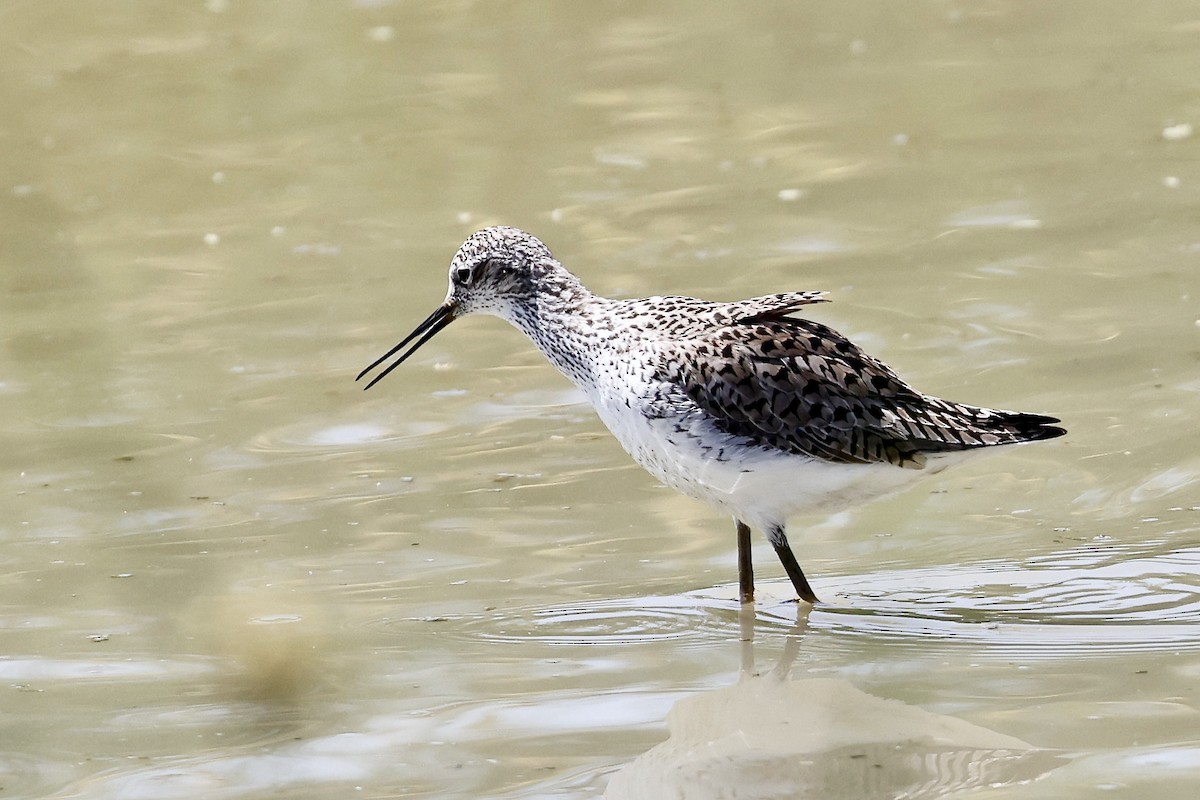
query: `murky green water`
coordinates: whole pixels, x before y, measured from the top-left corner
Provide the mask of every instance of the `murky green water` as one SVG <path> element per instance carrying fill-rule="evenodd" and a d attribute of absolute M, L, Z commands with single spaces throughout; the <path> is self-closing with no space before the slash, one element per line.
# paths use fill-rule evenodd
<path fill-rule="evenodd" d="M 781 797 L 1192 798 L 1200 781 L 1200 287 L 1199 14 L 1193 3 L 662 4 L 264 3 L 212 0 L 182 4 L 13 2 L 0 9 L 0 796 L 101 798 L 410 797 Z M 723 300 L 788 289 L 829 289 L 834 301 L 811 315 L 849 334 L 924 390 L 964 401 L 1062 415 L 1071 436 L 973 461 L 869 507 L 796 522 L 793 539 L 825 605 L 800 618 L 766 543 L 756 554 L 765 597 L 753 619 L 738 613 L 730 521 L 659 486 L 631 464 L 576 393 L 516 332 L 490 318 L 461 321 L 365 396 L 352 377 L 442 299 L 447 260 L 468 232 L 498 221 L 534 230 L 596 291 L 617 296 L 679 292 Z"/>

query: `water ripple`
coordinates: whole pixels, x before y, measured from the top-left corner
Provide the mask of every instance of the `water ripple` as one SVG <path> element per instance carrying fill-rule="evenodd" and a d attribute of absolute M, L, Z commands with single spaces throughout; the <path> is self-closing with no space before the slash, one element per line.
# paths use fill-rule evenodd
<path fill-rule="evenodd" d="M 1007 658 L 1051 658 L 1072 655 L 1106 656 L 1118 653 L 1159 651 L 1166 646 L 1178 650 L 1200 650 L 1200 638 L 1194 635 L 1200 617 L 1200 548 L 1126 559 L 1120 551 L 1107 551 L 1102 559 L 1096 555 L 1060 556 L 1043 563 L 1024 566 L 994 563 L 878 574 L 840 581 L 837 603 L 819 606 L 810 617 L 810 627 L 853 636 L 866 636 L 919 646 L 933 639 L 982 647 L 983 654 Z M 871 590 L 855 586 L 850 581 L 871 581 Z"/>
<path fill-rule="evenodd" d="M 502 611 L 463 627 L 461 633 L 485 640 L 563 645 L 598 644 L 635 644 L 697 637 L 717 627 L 710 608 L 689 596 L 665 596 L 588 602 L 560 608 L 522 608 Z"/>
<path fill-rule="evenodd" d="M 333 451 L 337 452 L 382 442 L 400 443 L 399 447 L 407 448 L 416 447 L 428 437 L 444 430 L 446 426 L 438 423 L 409 421 L 402 423 L 361 422 L 332 424 L 327 420 L 314 417 L 264 432 L 248 443 L 247 450 L 252 453 L 277 453 L 294 454 Z"/>
<path fill-rule="evenodd" d="M 46 758 L 38 758 L 20 752 L 0 751 L 0 785 L 7 797 L 29 797 L 40 796 L 46 787 L 64 782 L 70 775 L 70 769 L 66 764 Z M 13 745 L 20 746 L 17 741 L 13 741 Z"/>
<path fill-rule="evenodd" d="M 934 641 L 976 649 L 980 657 L 1033 660 L 1069 656 L 1105 657 L 1121 653 L 1200 649 L 1195 630 L 1200 617 L 1200 548 L 1133 557 L 1112 547 L 1100 553 L 1063 554 L 1023 565 L 999 562 L 821 578 L 817 588 L 826 601 L 809 614 L 808 630 L 833 636 L 809 636 L 816 647 L 859 647 L 864 640 L 923 651 Z M 530 606 L 438 617 L 440 635 L 476 640 L 549 645 L 630 645 L 670 640 L 688 644 L 738 637 L 738 605 L 732 585 L 683 594 L 584 601 L 558 607 Z M 797 610 L 786 582 L 759 583 L 758 628 L 790 629 L 795 623 Z"/>

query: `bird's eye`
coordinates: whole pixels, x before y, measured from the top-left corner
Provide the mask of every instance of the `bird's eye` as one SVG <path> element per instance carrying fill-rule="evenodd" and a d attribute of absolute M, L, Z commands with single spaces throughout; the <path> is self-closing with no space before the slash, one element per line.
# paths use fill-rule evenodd
<path fill-rule="evenodd" d="M 516 271 L 514 266 L 501 259 L 495 258 L 486 258 L 471 265 L 460 266 L 454 272 L 454 279 L 456 283 L 466 286 L 483 282 L 488 278 L 503 277 L 509 276 Z"/>

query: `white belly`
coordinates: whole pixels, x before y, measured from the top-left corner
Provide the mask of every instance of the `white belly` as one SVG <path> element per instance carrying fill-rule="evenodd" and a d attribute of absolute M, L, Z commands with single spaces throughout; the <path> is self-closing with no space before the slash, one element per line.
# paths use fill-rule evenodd
<path fill-rule="evenodd" d="M 694 419 L 680 418 L 650 419 L 635 410 L 594 399 L 598 414 L 630 455 L 659 480 L 684 494 L 708 502 L 757 528 L 784 525 L 789 517 L 801 512 L 841 509 L 893 491 L 922 476 L 938 470 L 942 464 L 932 465 L 932 469 L 907 469 L 888 464 L 840 464 L 749 445 L 744 440 L 724 434 L 697 414 Z"/>

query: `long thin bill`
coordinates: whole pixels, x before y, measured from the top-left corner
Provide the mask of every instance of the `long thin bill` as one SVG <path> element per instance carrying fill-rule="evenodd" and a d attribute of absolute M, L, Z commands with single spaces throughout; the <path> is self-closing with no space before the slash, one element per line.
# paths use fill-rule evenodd
<path fill-rule="evenodd" d="M 444 304 L 438 308 L 404 339 L 358 374 L 356 381 L 360 380 L 375 368 L 401 350 L 415 338 L 420 337 L 415 344 L 364 386 L 364 390 L 369 389 L 405 361 L 424 344 L 449 324 L 456 318 L 454 305 Z"/>

